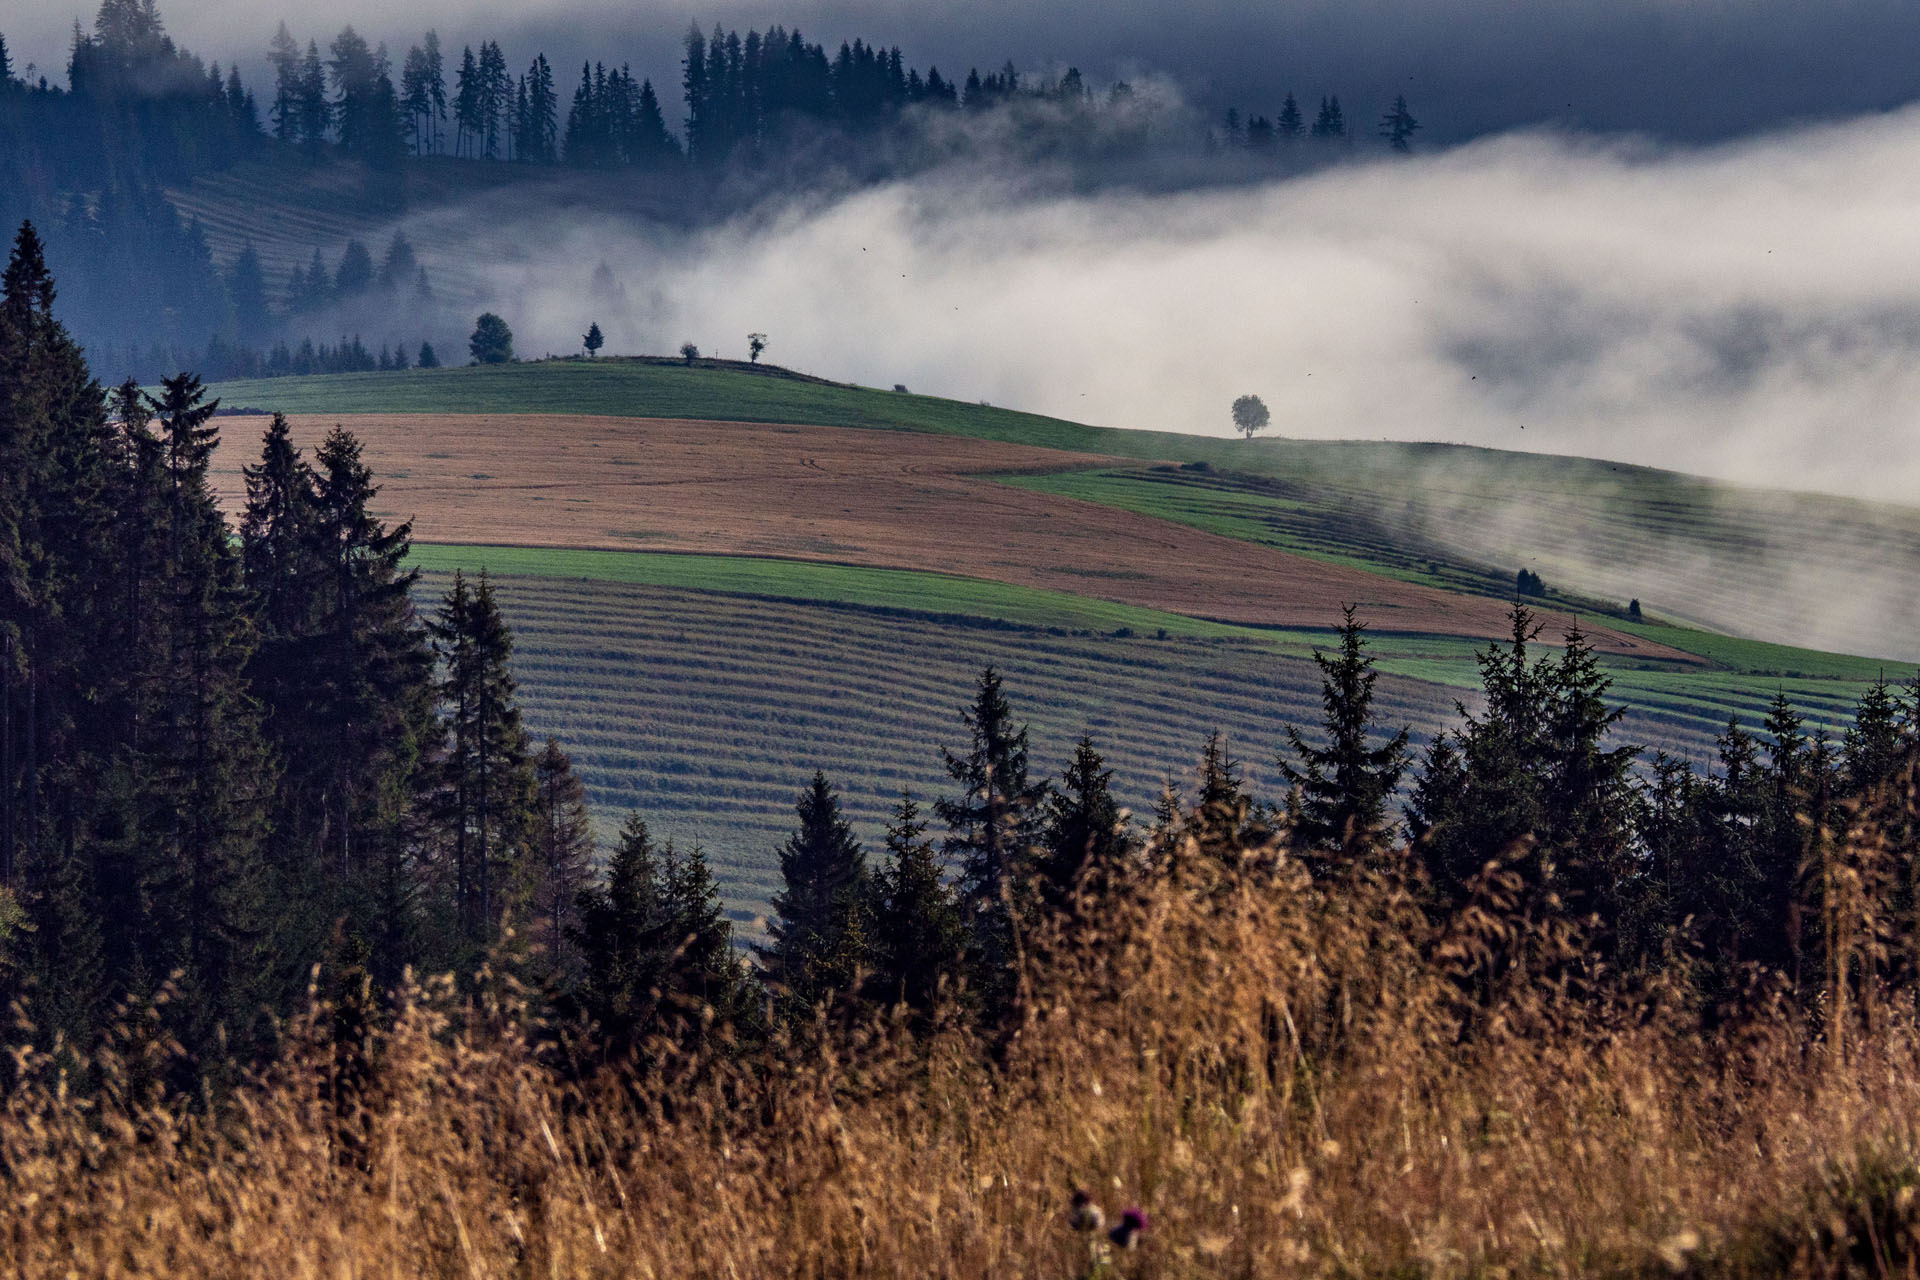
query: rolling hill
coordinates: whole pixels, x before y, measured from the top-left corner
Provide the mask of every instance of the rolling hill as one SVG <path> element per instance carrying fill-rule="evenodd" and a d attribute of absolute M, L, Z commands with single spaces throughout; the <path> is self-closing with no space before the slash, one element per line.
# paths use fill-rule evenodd
<path fill-rule="evenodd" d="M 578 760 L 603 830 L 637 807 L 673 838 L 705 844 L 740 919 L 763 909 L 796 791 L 816 766 L 842 783 L 862 835 L 870 838 L 902 786 L 925 798 L 944 789 L 939 747 L 959 744 L 959 712 L 981 667 L 996 665 L 1034 734 L 1036 768 L 1057 770 L 1081 732 L 1110 752 L 1121 794 L 1138 809 L 1189 769 L 1208 731 L 1222 729 L 1258 791 L 1272 794 L 1284 725 L 1315 722 L 1319 676 L 1310 656 L 1343 599 L 1393 603 L 1375 633 L 1384 715 L 1425 737 L 1453 722 L 1455 701 L 1475 689 L 1478 639 L 1500 631 L 1514 563 L 1549 564 L 1541 557 L 1475 558 L 1494 521 L 1436 536 L 1405 533 L 1482 485 L 1544 505 L 1553 493 L 1597 546 L 1637 529 L 1627 555 L 1705 555 L 1743 511 L 1761 527 L 1740 545 L 1760 572 L 1786 500 L 1611 464 L 1425 447 L 1229 441 L 1097 429 L 998 409 L 833 384 L 745 366 L 565 362 L 230 384 L 215 389 L 229 407 L 290 410 L 305 441 L 338 420 L 366 439 L 389 516 L 416 518 L 423 607 L 444 591 L 454 568 L 491 573 L 519 642 L 516 663 L 531 729 L 560 738 Z M 1887 663 L 1627 617 L 1605 582 L 1565 565 L 1551 573 L 1548 609 L 1578 615 L 1604 639 L 1628 739 L 1703 762 L 1730 714 L 1753 723 L 1779 691 L 1832 730 Z M 1902 510 L 1804 498 L 1832 539 L 1920 524 Z M 232 501 L 256 420 L 227 417 L 221 481 Z M 1412 478 L 1448 457 L 1464 480 L 1427 495 Z M 1716 580 L 1687 598 L 1708 600 L 1737 588 Z M 1072 546 L 1073 574 L 1048 549 Z"/>
<path fill-rule="evenodd" d="M 218 389 L 229 405 L 282 409 L 291 413 L 553 413 L 844 426 L 940 433 L 1159 464 L 1209 468 L 1170 496 L 1156 489 L 1150 513 L 1207 525 L 1226 491 L 1238 510 L 1308 554 L 1355 559 L 1374 569 L 1446 587 L 1503 594 L 1522 565 L 1540 573 L 1566 603 L 1585 610 L 1638 598 L 1649 612 L 1702 627 L 1782 644 L 1920 660 L 1920 509 L 1830 496 L 1750 488 L 1629 464 L 1446 445 L 1265 439 L 1251 442 L 1087 426 L 1015 411 L 838 384 L 737 364 L 704 361 L 697 367 L 657 360 L 551 361 L 505 366 L 228 383 Z M 1137 473 L 1099 493 L 1075 492 L 1123 507 L 1145 499 L 1120 492 L 1140 478 Z"/>

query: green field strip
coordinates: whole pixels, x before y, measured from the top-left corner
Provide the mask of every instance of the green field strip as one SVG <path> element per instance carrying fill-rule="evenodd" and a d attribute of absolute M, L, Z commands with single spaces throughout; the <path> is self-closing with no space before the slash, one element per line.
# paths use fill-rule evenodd
<path fill-rule="evenodd" d="M 1655 642 L 1685 649 L 1735 671 L 1762 676 L 1777 676 L 1793 679 L 1831 679 L 1869 683 L 1882 676 L 1896 684 L 1912 676 L 1914 666 L 1885 659 L 1829 653 L 1722 635 L 1690 628 L 1610 620 L 1608 626 Z"/>
<path fill-rule="evenodd" d="M 603 551 L 415 543 L 412 560 L 420 569 L 477 572 L 482 568 L 497 576 L 534 576 L 720 591 L 736 594 L 904 610 L 933 616 L 991 619 L 1021 625 L 1103 631 L 1132 630 L 1245 641 L 1268 647 L 1305 643 L 1325 633 L 1271 630 L 1223 623 L 1060 592 L 935 573 L 780 559 L 634 551 Z"/>
<path fill-rule="evenodd" d="M 1313 504 L 1279 497 L 1211 492 L 1200 484 L 1184 485 L 1138 471 L 1080 470 L 998 477 L 1001 483 L 1017 488 L 1096 503 L 1197 528 L 1207 532 L 1401 580 L 1448 589 L 1455 586 L 1441 575 L 1400 564 L 1387 548 L 1362 541 L 1337 542 L 1294 524 L 1312 519 L 1319 509 Z"/>

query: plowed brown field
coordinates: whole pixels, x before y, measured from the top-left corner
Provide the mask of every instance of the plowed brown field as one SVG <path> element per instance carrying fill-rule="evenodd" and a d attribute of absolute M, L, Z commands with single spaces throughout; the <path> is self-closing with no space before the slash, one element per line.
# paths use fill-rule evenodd
<path fill-rule="evenodd" d="M 1507 634 L 1506 606 L 1496 600 L 1447 593 L 1098 505 L 995 484 L 992 475 L 1108 464 L 1112 459 L 959 437 L 830 427 L 541 415 L 350 415 L 293 419 L 296 439 L 309 450 L 336 421 L 360 437 L 382 488 L 382 515 L 415 520 L 415 538 L 430 542 L 732 554 L 942 572 L 1055 590 L 1230 622 L 1278 626 L 1331 626 L 1350 602 L 1375 630 L 1491 638 Z M 217 483 L 230 504 L 243 493 L 238 468 L 258 449 L 253 434 L 229 422 Z M 1593 625 L 1588 632 L 1601 650 L 1691 662 L 1691 656 Z M 1547 634 L 1555 638 L 1571 618 L 1547 614 Z"/>

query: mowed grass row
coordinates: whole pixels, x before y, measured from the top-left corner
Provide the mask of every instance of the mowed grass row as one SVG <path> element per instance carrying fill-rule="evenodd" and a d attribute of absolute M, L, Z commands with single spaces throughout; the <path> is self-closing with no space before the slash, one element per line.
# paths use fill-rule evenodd
<path fill-rule="evenodd" d="M 303 412 L 543 412 L 802 423 L 951 433 L 1151 462 L 1195 463 L 1273 483 L 1301 505 L 1232 513 L 1282 535 L 1292 549 L 1471 590 L 1478 575 L 1492 583 L 1524 566 L 1544 575 L 1549 587 L 1600 600 L 1639 598 L 1650 613 L 1776 642 L 1912 659 L 1920 656 L 1920 510 L 1835 497 L 1753 489 L 1628 464 L 1434 444 L 1266 439 L 1249 442 L 1151 431 L 1099 428 L 1004 409 L 724 367 L 687 368 L 666 361 L 562 360 L 508 366 L 234 382 L 215 388 L 229 405 Z M 1196 507 L 1195 520 L 1220 520 L 1217 492 L 1156 496 L 1154 513 L 1176 519 L 1182 503 Z M 1129 496 L 1115 490 L 1098 499 L 1126 505 Z"/>
<path fill-rule="evenodd" d="M 774 887 L 775 851 L 791 825 L 794 796 L 816 766 L 841 783 L 864 836 L 876 841 L 887 810 L 906 786 L 926 801 L 947 789 L 939 749 L 965 744 L 959 714 L 985 665 L 1000 666 L 1019 713 L 1033 724 L 1035 771 L 1057 772 L 1080 734 L 1091 733 L 1109 754 L 1126 802 L 1144 811 L 1164 780 L 1186 773 L 1211 728 L 1224 729 L 1255 784 L 1271 795 L 1279 783 L 1270 758 L 1286 721 L 1312 722 L 1319 691 L 1309 661 L 1202 639 L 1081 635 L 783 601 L 600 582 L 504 577 L 498 579 L 501 603 L 517 637 L 516 663 L 531 732 L 559 736 L 580 765 L 604 831 L 635 807 L 675 838 L 702 840 L 735 905 L 760 906 Z M 1395 709 L 1426 723 L 1445 713 L 1447 695 L 1415 681 L 1390 681 Z M 447 576 L 435 572 L 422 585 L 443 592 Z"/>
<path fill-rule="evenodd" d="M 905 787 L 926 803 L 949 789 L 939 749 L 965 745 L 960 713 L 983 666 L 1000 668 L 1018 713 L 1032 726 L 1034 772 L 1056 773 L 1083 732 L 1106 751 L 1124 802 L 1145 813 L 1165 781 L 1188 778 L 1208 731 L 1222 730 L 1257 794 L 1276 799 L 1283 789 L 1274 758 L 1289 722 L 1310 729 L 1320 715 L 1318 671 L 1305 652 L 1249 639 L 1016 625 L 988 615 L 939 614 L 591 578 L 525 573 L 538 559 L 488 548 L 420 548 L 422 605 L 432 605 L 451 583 L 451 566 L 488 567 L 517 641 L 515 664 L 531 733 L 560 738 L 586 779 L 600 834 L 608 837 L 628 810 L 641 811 L 662 835 L 706 847 L 733 911 L 750 920 L 777 886 L 776 850 L 791 828 L 793 798 L 817 766 L 842 786 L 861 837 L 876 847 L 887 811 Z M 1621 670 L 1616 674 L 1634 706 L 1621 735 L 1704 762 L 1729 712 L 1755 724 L 1778 681 L 1700 672 L 1694 685 L 1661 672 Z M 1455 722 L 1454 701 L 1472 695 L 1471 646 L 1444 638 L 1380 636 L 1382 723 L 1412 725 L 1420 742 Z M 1850 707 L 1859 687 L 1850 681 L 1804 682 L 1822 720 Z"/>

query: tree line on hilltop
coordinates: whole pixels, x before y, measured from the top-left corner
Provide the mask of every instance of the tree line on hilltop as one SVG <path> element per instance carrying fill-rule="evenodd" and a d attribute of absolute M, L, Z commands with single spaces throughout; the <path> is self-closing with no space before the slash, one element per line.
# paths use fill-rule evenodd
<path fill-rule="evenodd" d="M 411 347 L 432 336 L 430 292 L 402 280 L 398 294 L 368 295 L 332 281 L 348 264 L 304 264 L 269 282 L 251 245 L 218 265 L 197 219 L 183 218 L 165 192 L 247 160 L 340 158 L 360 165 L 367 178 L 358 200 L 380 214 L 402 207 L 408 156 L 648 172 L 696 209 L 709 208 L 721 193 L 776 190 L 823 180 L 877 180 L 956 156 L 1126 163 L 1154 147 L 1247 157 L 1253 164 L 1311 165 L 1343 156 L 1355 141 L 1337 96 L 1325 97 L 1315 123 L 1306 127 L 1290 93 L 1275 120 L 1228 111 L 1224 131 L 1190 130 L 1119 82 L 1098 93 L 1074 68 L 1054 77 L 1025 77 L 1013 66 L 955 77 L 909 65 L 899 48 L 854 38 L 833 50 L 779 24 L 765 31 L 689 30 L 684 42 L 678 119 L 653 84 L 621 62 L 591 61 L 574 76 L 537 53 L 521 71 L 493 39 L 451 54 L 430 31 L 398 60 L 347 26 L 326 42 L 297 39 L 283 22 L 268 47 L 272 86 L 256 93 L 234 68 L 206 63 L 171 40 L 154 0 L 103 0 L 90 32 L 76 26 L 63 87 L 35 69 L 16 69 L 0 34 L 0 226 L 33 218 L 62 274 L 65 316 L 101 367 L 146 380 L 190 363 L 210 379 L 357 368 L 338 353 L 356 331 Z M 1382 124 L 1380 136 L 1401 152 L 1418 126 L 1401 100 Z"/>
<path fill-rule="evenodd" d="M 749 957 L 737 946 L 704 851 L 655 841 L 641 815 L 630 816 L 600 871 L 581 784 L 559 742 L 533 743 L 520 719 L 511 635 L 487 578 L 459 575 L 429 616 L 416 608 L 408 529 L 372 514 L 378 488 L 353 434 L 335 428 L 305 457 L 278 414 L 266 429 L 237 523 L 220 511 L 209 484 L 214 408 L 192 374 L 104 389 L 52 311 L 55 287 L 34 228 L 24 225 L 0 281 L 0 980 L 44 1046 L 93 1044 L 133 1003 L 184 1047 L 178 1085 L 265 1054 L 316 970 L 340 992 L 389 990 L 408 969 L 509 975 L 535 993 L 547 1027 L 586 1062 L 645 1060 L 663 1042 L 752 1047 L 830 1018 L 893 1008 L 930 1025 L 957 1015 L 992 1030 L 1014 1016 L 1022 955 L 1039 940 L 1097 921 L 1100 896 L 1204 866 L 1212 876 L 1259 876 L 1283 861 L 1333 889 L 1355 872 L 1404 876 L 1416 907 L 1438 921 L 1526 920 L 1475 951 L 1475 983 L 1530 963 L 1506 944 L 1553 922 L 1618 973 L 1667 973 L 1710 1010 L 1761 987 L 1816 1011 L 1920 976 L 1912 793 L 1920 771 L 1920 686 L 1872 685 L 1840 741 L 1810 729 L 1783 695 L 1755 733 L 1731 718 L 1710 771 L 1612 741 L 1622 713 L 1592 646 L 1576 629 L 1543 654 L 1536 619 L 1516 602 L 1510 636 L 1479 655 L 1483 702 L 1415 756 L 1409 731 L 1375 723 L 1375 668 L 1354 610 L 1319 663 L 1325 712 L 1316 733 L 1285 725 L 1279 746 L 1284 795 L 1251 796 L 1225 739 L 1209 737 L 1191 786 L 1167 789 L 1143 821 L 1121 813 L 1099 745 L 1084 738 L 1054 777 L 1039 768 L 1001 676 L 985 671 L 943 757 L 950 789 L 932 800 L 901 794 L 879 851 L 862 848 L 823 772 L 801 789 L 765 937 Z"/>

